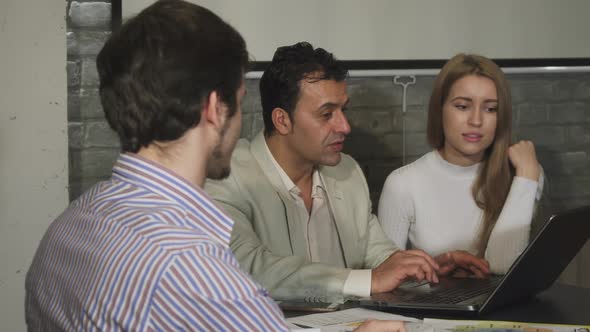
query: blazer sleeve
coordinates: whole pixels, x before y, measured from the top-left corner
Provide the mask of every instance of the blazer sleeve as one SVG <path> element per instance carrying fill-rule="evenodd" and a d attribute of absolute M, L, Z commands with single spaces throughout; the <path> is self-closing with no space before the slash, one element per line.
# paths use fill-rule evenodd
<path fill-rule="evenodd" d="M 274 299 L 303 299 L 313 297 L 321 297 L 325 300 L 336 301 L 342 297 L 342 290 L 346 279 L 350 273 L 350 269 L 336 267 L 318 263 L 312 263 L 302 257 L 272 252 L 260 239 L 256 231 L 253 221 L 254 214 L 253 209 L 260 208 L 259 204 L 265 200 L 259 196 L 255 203 L 252 198 L 241 193 L 240 186 L 232 174 L 228 179 L 221 181 L 208 180 L 206 186 L 207 191 L 227 214 L 233 218 L 234 224 L 230 246 L 242 269 L 249 273 L 269 291 Z M 264 222 L 272 222 L 270 219 Z"/>

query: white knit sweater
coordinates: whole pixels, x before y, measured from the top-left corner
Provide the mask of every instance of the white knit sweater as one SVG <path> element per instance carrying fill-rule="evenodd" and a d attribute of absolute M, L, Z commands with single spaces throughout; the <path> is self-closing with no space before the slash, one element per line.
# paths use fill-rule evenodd
<path fill-rule="evenodd" d="M 384 231 L 400 248 L 411 249 L 422 249 L 433 257 L 451 250 L 466 250 L 476 255 L 476 243 L 482 222 L 483 211 L 476 205 L 471 193 L 471 187 L 476 176 L 479 164 L 463 167 L 452 164 L 443 159 L 437 151 L 432 151 L 414 162 L 392 172 L 385 182 L 379 202 L 378 216 Z M 532 216 L 537 202 L 541 196 L 543 184 L 543 173 L 538 182 L 520 177 L 514 177 L 510 191 L 501 213 L 491 234 L 485 254 L 485 259 L 489 262 L 492 273 L 505 273 L 528 243 Z"/>

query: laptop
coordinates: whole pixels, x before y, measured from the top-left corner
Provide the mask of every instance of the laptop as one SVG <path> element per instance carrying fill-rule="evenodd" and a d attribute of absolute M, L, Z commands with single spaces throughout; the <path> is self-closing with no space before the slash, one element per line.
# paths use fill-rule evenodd
<path fill-rule="evenodd" d="M 530 297 L 550 287 L 584 245 L 590 236 L 590 206 L 585 206 L 552 215 L 522 253 L 504 276 L 492 276 L 486 279 L 464 278 L 449 278 L 441 277 L 439 284 L 430 284 L 426 282 L 412 282 L 403 284 L 392 292 L 381 293 L 359 299 L 358 306 L 383 311 L 401 312 L 406 311 L 450 315 L 456 314 L 467 315 L 485 314 L 498 307 Z"/>

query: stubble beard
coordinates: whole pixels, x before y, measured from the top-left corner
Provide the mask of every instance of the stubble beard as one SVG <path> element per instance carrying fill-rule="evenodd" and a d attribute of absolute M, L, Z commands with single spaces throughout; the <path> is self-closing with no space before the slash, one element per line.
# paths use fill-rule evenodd
<path fill-rule="evenodd" d="M 209 161 L 207 165 L 207 177 L 211 179 L 217 180 L 221 180 L 226 178 L 230 175 L 231 171 L 230 163 L 228 160 L 231 156 L 225 156 L 222 149 L 222 144 L 228 128 L 229 128 L 229 121 L 227 121 L 220 133 L 220 140 L 216 145 L 213 150 Z M 231 154 L 231 150 L 229 153 Z"/>

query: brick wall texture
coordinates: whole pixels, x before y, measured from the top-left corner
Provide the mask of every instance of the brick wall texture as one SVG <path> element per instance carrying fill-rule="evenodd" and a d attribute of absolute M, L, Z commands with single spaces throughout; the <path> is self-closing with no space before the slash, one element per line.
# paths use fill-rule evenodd
<path fill-rule="evenodd" d="M 514 124 L 514 139 L 529 139 L 535 142 L 539 159 L 544 168 L 547 178 L 545 197 L 548 212 L 590 204 L 590 73 L 563 73 L 553 74 L 508 74 L 513 94 Z M 70 199 L 74 199 L 88 187 L 110 175 L 111 167 L 120 149 L 117 139 L 104 119 L 97 91 L 98 82 L 94 59 L 111 30 L 111 1 L 67 1 L 67 38 L 68 108 L 70 183 Z M 345 151 L 359 162 L 367 177 L 375 209 L 384 180 L 389 173 L 402 165 L 405 133 L 406 164 L 430 150 L 426 140 L 426 108 L 435 76 L 416 76 L 416 84 L 408 86 L 406 112 L 402 113 L 402 86 L 393 84 L 393 78 L 378 77 L 348 78 L 350 105 L 347 115 L 353 131 L 346 142 Z M 251 138 L 263 127 L 257 79 L 248 79 L 246 83 L 248 92 L 243 104 L 243 137 Z M 590 249 L 588 245 L 582 252 L 586 258 L 575 268 L 569 268 L 565 275 L 567 280 L 582 280 L 582 271 L 590 270 Z M 586 276 L 586 286 L 590 287 L 590 278 Z"/>

